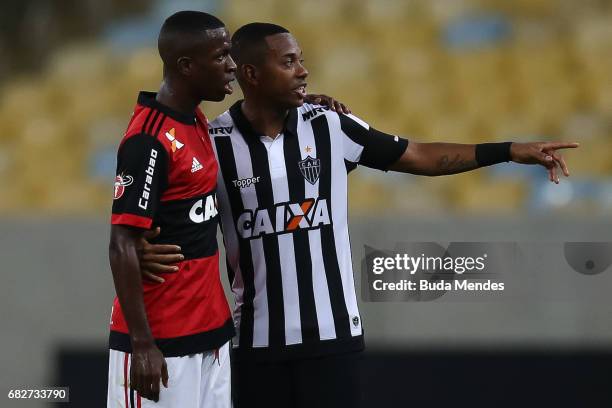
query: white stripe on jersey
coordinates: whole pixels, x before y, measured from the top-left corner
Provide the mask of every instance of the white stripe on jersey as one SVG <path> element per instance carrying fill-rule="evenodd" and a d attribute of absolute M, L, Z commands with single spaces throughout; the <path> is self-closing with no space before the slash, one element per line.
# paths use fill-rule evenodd
<path fill-rule="evenodd" d="M 332 174 L 338 175 L 335 184 L 333 184 L 331 192 L 332 217 L 334 220 L 334 231 L 336 251 L 338 258 L 339 266 L 341 271 L 351 271 L 349 274 L 342 274 L 342 282 L 344 298 L 351 321 L 351 333 L 353 336 L 362 334 L 361 319 L 359 315 L 355 293 L 354 280 L 354 276 L 352 272 L 352 257 L 348 229 L 348 210 L 347 205 L 348 187 L 348 183 L 345 164 L 338 160 L 332 160 Z M 332 152 L 338 148 L 338 144 L 342 142 L 346 147 L 346 141 L 351 139 L 342 132 L 338 115 L 327 115 L 328 123 L 331 135 L 342 135 L 342 141 L 334 137 L 331 138 Z M 359 148 L 359 156 L 363 150 L 363 147 L 356 144 Z M 353 320 L 356 316 L 358 319 L 358 324 L 354 324 Z"/>
<path fill-rule="evenodd" d="M 231 248 L 238 248 L 239 245 L 237 232 L 229 202 L 228 192 L 224 183 L 218 181 L 223 179 L 222 169 L 219 166 L 218 175 L 217 194 L 220 219 L 223 227 L 223 239 L 228 263 L 234 274 L 231 288 L 234 295 L 235 305 L 233 315 L 235 323 L 240 321 L 241 307 L 243 303 L 244 287 L 243 277 L 239 262 L 239 251 L 228 250 Z M 213 149 L 216 157 L 220 156 L 218 155 L 216 144 L 212 143 Z M 239 324 L 235 324 L 237 330 L 236 339 L 236 344 L 239 337 Z M 235 138 L 237 144 L 243 139 Z M 226 113 L 221 116 L 227 116 L 229 119 L 229 114 Z"/>
<path fill-rule="evenodd" d="M 268 304 L 268 300 L 266 278 L 266 266 L 262 238 L 250 240 L 251 250 L 254 270 L 264 272 L 255 275 L 254 279 L 255 289 L 255 296 L 253 300 L 254 314 L 253 339 L 253 347 L 266 347 L 268 344 L 269 327 Z M 241 159 L 235 161 L 238 179 L 249 179 L 253 177 L 253 169 L 248 146 L 237 130 L 235 130 L 236 134 L 231 138 L 234 154 Z M 251 184 L 249 187 L 240 188 L 240 193 L 245 210 L 249 209 L 252 210 L 258 208 L 258 204 L 257 197 L 255 193 L 255 185 Z"/>
<path fill-rule="evenodd" d="M 299 305 L 299 294 L 296 269 L 295 251 L 293 237 L 291 234 L 278 235 L 278 240 L 282 281 L 285 327 L 285 341 L 287 345 L 302 343 L 300 312 Z M 286 178 L 286 172 L 283 149 L 283 139 L 284 135 L 280 135 L 274 142 L 270 138 L 263 143 L 269 148 L 269 155 L 280 158 L 275 167 L 270 166 L 274 199 L 274 203 L 289 202 L 289 193 L 288 184 L 281 181 Z"/>
<path fill-rule="evenodd" d="M 266 278 L 266 273 L 255 273 L 254 278 L 255 291 L 255 296 L 253 300 L 254 314 L 253 343 L 253 347 L 267 347 L 269 340 L 269 325 L 268 300 Z M 250 241 L 254 270 L 258 272 L 266 269 L 262 238 L 258 238 Z"/>

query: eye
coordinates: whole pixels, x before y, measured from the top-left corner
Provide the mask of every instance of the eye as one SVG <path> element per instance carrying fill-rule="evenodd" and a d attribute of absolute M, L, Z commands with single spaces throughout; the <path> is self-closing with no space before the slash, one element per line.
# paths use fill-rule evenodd
<path fill-rule="evenodd" d="M 216 61 L 219 62 L 224 62 L 228 55 L 229 55 L 229 51 L 225 50 L 227 51 L 224 51 L 215 58 Z"/>

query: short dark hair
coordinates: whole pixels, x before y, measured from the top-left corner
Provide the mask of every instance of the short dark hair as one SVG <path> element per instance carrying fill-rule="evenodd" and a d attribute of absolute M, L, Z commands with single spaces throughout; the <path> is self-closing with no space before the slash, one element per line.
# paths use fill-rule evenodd
<path fill-rule="evenodd" d="M 283 33 L 289 33 L 289 30 L 279 25 L 269 23 L 255 22 L 244 25 L 237 30 L 232 37 L 232 44 L 231 55 L 237 64 L 252 63 L 258 63 L 264 58 L 260 48 L 265 45 L 265 38 L 272 35 Z"/>
<path fill-rule="evenodd" d="M 225 25 L 220 19 L 210 14 L 199 11 L 179 11 L 167 18 L 163 24 L 160 31 L 160 35 L 171 32 L 189 33 L 192 34 L 210 29 L 214 29 L 224 27 Z"/>
<path fill-rule="evenodd" d="M 199 11 L 179 11 L 167 18 L 162 25 L 158 38 L 158 49 L 160 56 L 165 64 L 173 63 L 178 54 L 185 52 L 190 46 L 190 41 L 185 40 L 186 37 L 192 37 L 203 34 L 207 30 L 216 29 L 225 27 L 225 24 L 218 18 L 210 14 Z"/>

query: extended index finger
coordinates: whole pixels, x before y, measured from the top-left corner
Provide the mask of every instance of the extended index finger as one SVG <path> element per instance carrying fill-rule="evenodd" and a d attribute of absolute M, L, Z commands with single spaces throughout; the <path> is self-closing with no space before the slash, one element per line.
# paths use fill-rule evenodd
<path fill-rule="evenodd" d="M 552 149 L 554 150 L 572 148 L 577 148 L 579 147 L 579 143 L 573 142 L 570 143 L 566 142 L 547 142 L 543 144 L 542 148 L 545 149 Z"/>

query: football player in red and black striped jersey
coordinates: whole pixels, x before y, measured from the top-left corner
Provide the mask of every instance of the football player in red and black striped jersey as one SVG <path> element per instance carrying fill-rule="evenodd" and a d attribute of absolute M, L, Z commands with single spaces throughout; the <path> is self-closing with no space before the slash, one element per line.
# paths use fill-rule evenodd
<path fill-rule="evenodd" d="M 234 326 L 220 280 L 216 235 L 218 222 L 216 196 L 217 165 L 208 136 L 207 120 L 198 107 L 202 100 L 219 101 L 232 92 L 230 82 L 234 80 L 236 67 L 230 55 L 230 34 L 220 19 L 206 13 L 188 11 L 176 13 L 166 20 L 159 34 L 158 46 L 163 65 L 163 81 L 157 93 L 141 92 L 132 117 L 118 150 L 109 253 L 117 297 L 114 302 L 110 330 L 110 357 L 108 399 L 108 407 L 139 407 L 150 404 L 141 397 L 157 402 L 156 407 L 231 407 L 228 340 L 234 335 Z M 172 243 L 181 247 L 182 254 L 173 274 L 161 285 L 142 280 L 138 254 L 143 236 L 151 227 L 160 227 L 161 233 L 152 241 L 158 244 Z M 160 392 L 160 381 L 167 388 Z"/>

